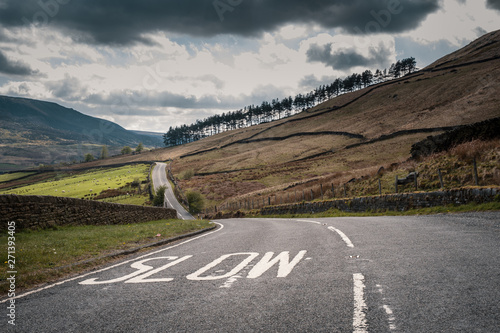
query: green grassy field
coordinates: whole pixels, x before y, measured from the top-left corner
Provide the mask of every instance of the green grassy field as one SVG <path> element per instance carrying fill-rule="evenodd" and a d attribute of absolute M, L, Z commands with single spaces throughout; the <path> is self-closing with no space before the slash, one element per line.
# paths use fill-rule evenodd
<path fill-rule="evenodd" d="M 35 195 L 43 195 L 78 198 L 83 199 L 95 196 L 105 190 L 112 189 L 119 189 L 136 180 L 143 181 L 147 179 L 149 168 L 149 164 L 140 164 L 138 165 L 131 165 L 117 168 L 95 169 L 82 173 L 77 174 L 65 173 L 56 175 L 51 179 L 38 183 L 1 191 L 0 194 Z M 115 200 L 111 202 L 142 204 L 148 197 L 138 196 L 134 199 L 124 197 L 123 200 Z M 17 173 L 9 175 L 14 177 Z"/>
<path fill-rule="evenodd" d="M 213 226 L 208 221 L 196 220 L 191 221 L 175 220 L 162 220 L 137 224 L 97 226 L 61 226 L 51 229 L 33 231 L 29 230 L 20 231 L 15 234 L 16 254 L 15 266 L 18 273 L 16 281 L 16 287 L 19 291 L 72 274 L 78 273 L 112 260 L 108 255 L 125 250 L 133 249 L 148 244 L 152 244 L 172 237 L 207 228 Z M 7 264 L 7 251 L 2 251 L 0 259 L 4 264 L 0 266 L 0 296 L 4 296 L 9 288 L 6 280 Z M 4 249 L 7 245 L 8 233 L 0 233 L 0 243 Z"/>
<path fill-rule="evenodd" d="M 0 175 L 0 183 L 3 182 L 7 182 L 24 177 L 34 174 L 34 172 L 15 172 L 17 173 L 4 174 Z"/>

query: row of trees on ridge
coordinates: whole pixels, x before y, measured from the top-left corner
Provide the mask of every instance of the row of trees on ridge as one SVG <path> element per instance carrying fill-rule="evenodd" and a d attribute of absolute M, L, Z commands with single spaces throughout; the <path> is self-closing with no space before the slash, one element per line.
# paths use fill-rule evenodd
<path fill-rule="evenodd" d="M 342 79 L 338 78 L 332 83 L 328 85 L 323 85 L 306 94 L 298 94 L 294 98 L 290 96 L 282 99 L 274 99 L 270 102 L 264 101 L 259 105 L 250 105 L 235 111 L 214 115 L 189 125 L 184 125 L 169 128 L 168 132 L 163 135 L 164 143 L 166 147 L 180 145 L 199 140 L 206 137 L 226 131 L 260 124 L 288 117 L 312 107 L 341 94 L 355 91 L 377 83 L 383 82 L 412 73 L 417 70 L 415 58 L 411 57 L 393 63 L 388 69 L 372 71 L 367 70 L 360 74 L 355 73 Z"/>

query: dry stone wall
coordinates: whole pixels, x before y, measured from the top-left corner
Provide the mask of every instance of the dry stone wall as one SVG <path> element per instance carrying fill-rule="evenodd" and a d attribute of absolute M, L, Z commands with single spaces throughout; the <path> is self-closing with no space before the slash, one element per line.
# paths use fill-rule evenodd
<path fill-rule="evenodd" d="M 424 193 L 418 193 L 398 194 L 337 200 L 273 206 L 263 207 L 260 212 L 261 215 L 298 214 L 323 212 L 332 209 L 337 209 L 346 212 L 387 211 L 405 211 L 410 209 L 414 209 L 439 206 L 468 204 L 473 202 L 480 203 L 485 203 L 499 200 L 500 194 L 500 189 L 496 188 L 482 188 L 480 189 L 460 189 L 439 191 Z"/>
<path fill-rule="evenodd" d="M 0 230 L 6 230 L 8 221 L 16 221 L 16 230 L 25 229 L 31 229 L 44 228 L 62 225 L 103 225 L 137 223 L 165 219 L 175 219 L 177 215 L 176 211 L 173 209 L 120 204 L 70 198 L 46 196 L 34 196 L 0 195 Z"/>

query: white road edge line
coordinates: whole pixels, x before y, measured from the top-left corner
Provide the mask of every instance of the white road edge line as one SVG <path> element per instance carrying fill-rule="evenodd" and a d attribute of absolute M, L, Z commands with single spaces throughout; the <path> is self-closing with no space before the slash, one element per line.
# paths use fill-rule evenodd
<path fill-rule="evenodd" d="M 213 222 L 221 227 L 215 230 L 187 240 L 178 244 L 159 250 L 149 253 L 133 259 L 127 260 L 123 262 L 95 271 L 94 271 L 81 275 L 68 279 L 37 289 L 21 294 L 17 295 L 14 297 L 10 298 L 0 301 L 0 304 L 5 303 L 13 299 L 18 299 L 44 290 L 49 289 L 55 286 L 61 285 L 65 283 L 84 278 L 90 275 L 103 272 L 113 268 L 115 268 L 128 263 L 139 260 L 146 257 L 174 248 L 198 239 L 212 234 L 217 232 L 223 229 L 224 225 L 217 222 Z"/>
<path fill-rule="evenodd" d="M 350 239 L 340 230 L 333 227 L 328 227 L 328 229 L 335 232 L 339 234 L 344 242 L 345 242 L 348 247 L 353 248 L 354 248 L 354 246 Z"/>
<path fill-rule="evenodd" d="M 364 276 L 360 273 L 354 273 L 353 276 L 353 285 L 354 301 L 353 324 L 353 333 L 368 333 L 368 326 L 366 318 L 366 314 L 367 306 L 364 297 L 364 291 L 365 287 L 364 280 Z"/>

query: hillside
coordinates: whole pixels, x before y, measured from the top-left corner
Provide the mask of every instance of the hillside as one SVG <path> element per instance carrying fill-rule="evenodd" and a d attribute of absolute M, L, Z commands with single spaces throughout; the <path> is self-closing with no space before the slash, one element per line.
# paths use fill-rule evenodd
<path fill-rule="evenodd" d="M 144 154 L 127 157 L 119 157 L 87 164 L 95 166 L 128 162 L 173 159 L 172 171 L 180 180 L 184 190 L 196 190 L 202 192 L 211 206 L 218 205 L 243 198 L 259 200 L 268 196 L 326 184 L 341 186 L 353 178 L 359 179 L 374 174 L 383 166 L 388 169 L 393 165 L 407 161 L 413 144 L 431 135 L 438 135 L 462 125 L 472 124 L 500 116 L 500 32 L 496 31 L 484 36 L 465 47 L 439 60 L 419 71 L 401 78 L 370 86 L 362 90 L 342 95 L 289 118 L 223 133 L 181 146 L 155 150 Z"/>
<path fill-rule="evenodd" d="M 338 186 L 353 178 L 358 178 L 375 172 L 382 166 L 403 162 L 409 158 L 411 145 L 431 135 L 436 135 L 460 125 L 471 124 L 500 116 L 500 31 L 487 35 L 456 52 L 413 74 L 332 99 L 312 109 L 287 119 L 226 133 L 169 151 L 169 158 L 180 157 L 173 162 L 173 172 L 181 178 L 185 170 L 192 169 L 198 176 L 181 182 L 184 188 L 200 190 L 207 197 L 218 204 L 235 196 L 258 198 L 260 194 L 272 194 L 303 183 L 316 184 L 321 180 Z"/>
<path fill-rule="evenodd" d="M 57 104 L 53 103 L 29 99 L 0 96 L 0 161 L 5 166 L 1 169 L 8 169 L 10 164 L 22 167 L 40 164 L 49 164 L 63 162 L 80 161 L 88 151 L 97 155 L 102 145 L 107 145 L 110 152 L 116 152 L 125 145 L 136 146 L 140 142 L 147 146 L 159 146 L 163 143 L 159 137 L 135 133 L 109 121 L 85 115 L 75 110 L 63 107 Z"/>

